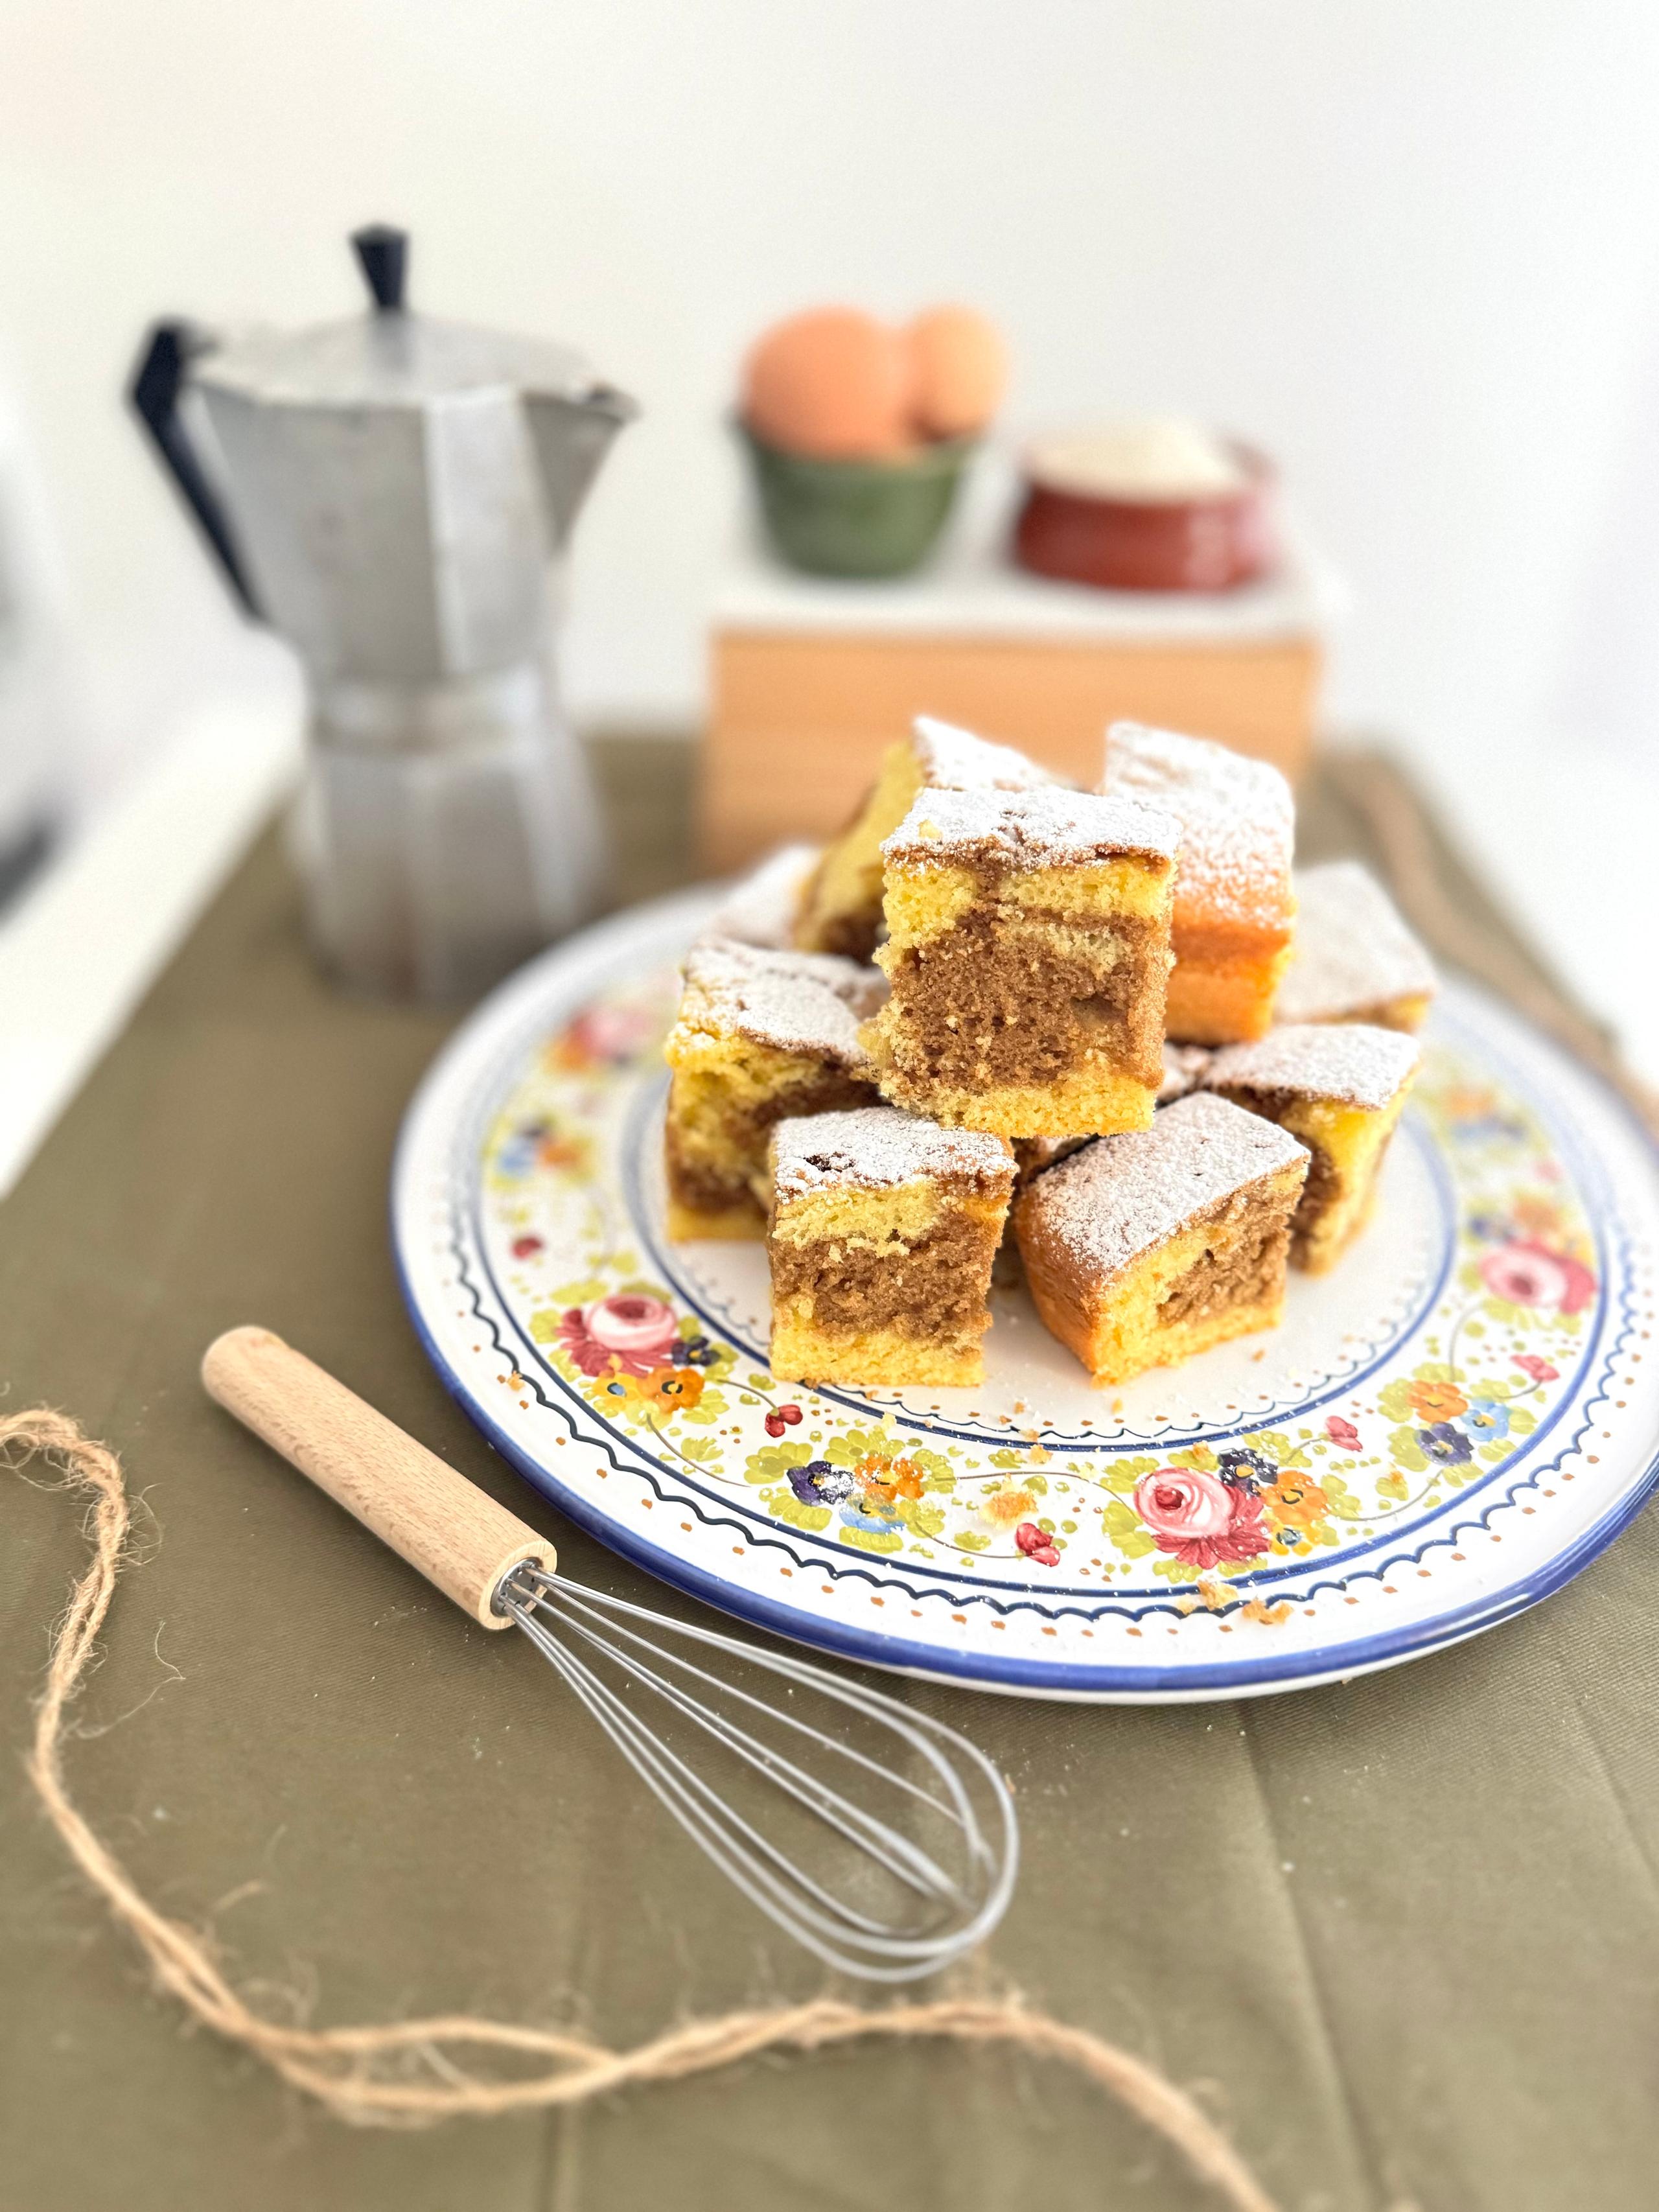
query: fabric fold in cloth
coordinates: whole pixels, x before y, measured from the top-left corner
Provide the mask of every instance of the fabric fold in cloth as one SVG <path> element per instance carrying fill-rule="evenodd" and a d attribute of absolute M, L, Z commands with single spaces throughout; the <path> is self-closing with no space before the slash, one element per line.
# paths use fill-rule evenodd
<path fill-rule="evenodd" d="M 772 1942 L 517 1641 L 478 1631 L 200 1396 L 195 1364 L 219 1329 L 256 1316 L 304 1346 L 518 1512 L 556 1524 L 465 1421 L 424 1361 L 399 1299 L 386 1241 L 386 1174 L 402 1109 L 447 1024 L 334 995 L 308 965 L 293 886 L 273 833 L 250 854 L 0 1211 L 0 1332 L 9 1411 L 52 1402 L 115 1444 L 152 1521 L 76 1722 L 103 1736 L 67 1752 L 82 1808 L 165 1911 L 211 1925 L 237 1979 L 289 1990 L 316 2023 L 460 2010 L 579 2021 L 620 2048 L 684 2015 L 818 1994 L 817 1970 Z M 1654 1521 L 1647 1514 L 1570 1589 L 1494 1634 L 1388 1674 L 1252 1705 L 1133 1709 L 1044 1705 L 913 1682 L 898 1692 L 965 1727 L 1013 1779 L 1024 1826 L 1025 1867 L 991 1964 L 1050 2010 L 1148 2057 L 1213 2113 L 1275 2202 L 1338 2212 L 1510 2212 L 1583 2202 L 1636 2208 L 1650 2197 L 1650 2061 L 1659 2016 L 1659 1766 L 1651 1743 Z M 1095 2212 L 1130 2172 L 1147 2212 L 1185 2212 L 1206 2200 L 1182 2164 L 1082 2085 L 1000 2054 L 889 2043 L 681 2084 L 638 2101 L 405 2136 L 342 2130 L 208 2035 L 185 2036 L 64 1861 L 12 1759 L 0 1763 L 0 2172 L 28 2212 L 333 2204 L 441 2212 L 479 2193 L 518 2212 L 618 2212 L 636 2206 L 984 2212 L 1040 2195 L 1047 2212 Z M 1442 959 L 1463 961 L 1538 1020 L 1583 1023 L 1582 1058 L 1607 1047 L 1483 896 L 1400 774 L 1372 756 L 1329 756 L 1302 797 L 1300 857 L 1367 859 Z M 10 1742 L 26 1742 L 45 1641 L 83 1556 L 60 1502 L 12 1484 L 0 1557 L 0 1665 Z M 689 879 L 690 748 L 627 739 L 601 757 L 633 896 Z M 572 1574 L 671 1610 L 684 1604 L 562 1525 L 561 1555 Z M 1428 893 L 1386 864 L 1413 851 L 1430 870 Z"/>

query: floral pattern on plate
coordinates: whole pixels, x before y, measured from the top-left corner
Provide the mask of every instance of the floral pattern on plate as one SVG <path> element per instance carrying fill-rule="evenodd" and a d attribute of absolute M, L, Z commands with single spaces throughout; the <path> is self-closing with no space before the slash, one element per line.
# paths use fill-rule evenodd
<path fill-rule="evenodd" d="M 549 1372 L 622 1435 L 703 1486 L 744 1492 L 746 1510 L 842 1548 L 985 1577 L 1009 1569 L 1125 1589 L 1199 1590 L 1200 1582 L 1251 1582 L 1273 1567 L 1403 1536 L 1470 1483 L 1500 1474 L 1560 1398 L 1594 1309 L 1598 1278 L 1587 1214 L 1536 1115 L 1488 1084 L 1471 1084 L 1454 1055 L 1431 1045 L 1413 1104 L 1450 1164 L 1458 1205 L 1455 1249 L 1441 1296 L 1397 1365 L 1383 1364 L 1335 1412 L 1237 1429 L 1234 1440 L 1147 1453 L 1101 1438 L 1069 1451 L 1019 1432 L 988 1449 L 903 1411 L 775 1383 L 751 1349 L 715 1330 L 648 1266 L 633 1223 L 595 1191 L 601 1163 L 617 1147 L 658 1141 L 655 1119 L 629 1111 L 641 1085 L 655 1085 L 673 991 L 667 979 L 588 1003 L 537 1051 L 490 1125 L 483 1146 L 484 1243 L 519 1262 L 508 1291 Z"/>
<path fill-rule="evenodd" d="M 611 921 L 533 963 L 463 1024 L 410 1104 L 393 1175 L 393 1237 L 412 1316 L 443 1377 L 495 1445 L 570 1518 L 654 1574 L 751 1622 L 862 1661 L 1029 1693 L 1155 1700 L 1231 1695 L 1345 1676 L 1431 1650 L 1498 1622 L 1569 1580 L 1634 1514 L 1659 1470 L 1659 1364 L 1650 1360 L 1659 1185 L 1653 1152 L 1616 1102 L 1515 1016 L 1453 983 L 1431 1023 L 1424 1076 L 1392 1150 L 1376 1219 L 1329 1277 L 1292 1277 L 1284 1328 L 1103 1393 L 1040 1326 L 1013 1266 L 1000 1270 L 982 1389 L 865 1393 L 779 1384 L 766 1368 L 765 1256 L 759 1244 L 669 1245 L 662 1234 L 660 1038 L 672 1006 L 674 962 L 708 909 L 691 894 Z"/>

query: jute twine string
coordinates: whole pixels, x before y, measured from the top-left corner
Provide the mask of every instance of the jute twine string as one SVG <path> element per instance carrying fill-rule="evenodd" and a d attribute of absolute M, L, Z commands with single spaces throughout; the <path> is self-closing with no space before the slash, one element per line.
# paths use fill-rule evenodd
<path fill-rule="evenodd" d="M 459 2014 L 320 2030 L 283 2024 L 253 2008 L 222 1972 L 205 1936 L 159 1912 L 71 1801 L 62 1765 L 67 1710 L 82 1686 L 127 1550 L 131 1514 L 118 1456 L 58 1412 L 40 1408 L 0 1419 L 0 1462 L 18 1472 L 37 1455 L 61 1471 L 60 1488 L 89 1500 L 86 1532 L 93 1559 L 54 1632 L 26 1769 L 50 1820 L 75 1863 L 143 1951 L 161 1985 L 208 2027 L 257 2055 L 283 2079 L 350 2124 L 397 2126 L 585 2103 L 627 2087 L 687 2079 L 770 2051 L 814 2051 L 860 2040 L 925 2039 L 1009 2047 L 1075 2069 L 1181 2152 L 1194 2172 L 1237 2212 L 1275 2212 L 1272 2203 L 1222 2135 L 1188 2095 L 1148 2063 L 1085 2030 L 1064 2024 L 1012 1995 L 893 2003 L 872 2010 L 830 1996 L 793 2006 L 738 2011 L 672 2027 L 630 2050 L 615 2051 L 581 2033 Z M 531 2064 L 514 2074 L 465 2071 L 456 2058 L 495 2052 Z"/>

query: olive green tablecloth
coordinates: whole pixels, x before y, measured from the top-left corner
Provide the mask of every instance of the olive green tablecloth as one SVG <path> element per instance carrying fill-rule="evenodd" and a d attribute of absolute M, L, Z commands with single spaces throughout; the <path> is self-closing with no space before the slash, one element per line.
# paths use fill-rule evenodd
<path fill-rule="evenodd" d="M 148 1559 L 123 1582 L 69 1771 L 84 1808 L 166 1911 L 214 1926 L 240 1978 L 300 1995 L 328 2023 L 451 2008 L 583 2021 L 611 2039 L 637 2039 L 675 2017 L 821 1985 L 678 1833 L 521 1640 L 475 1629 L 204 1400 L 195 1377 L 202 1346 L 226 1325 L 257 1318 L 309 1351 L 519 1511 L 555 1530 L 574 1576 L 647 1596 L 644 1579 L 565 1528 L 490 1453 L 428 1370 L 400 1306 L 386 1244 L 387 1164 L 403 1105 L 446 1024 L 332 995 L 308 968 L 276 840 L 267 837 L 239 871 L 0 1212 L 0 1358 L 12 1408 L 52 1401 L 116 1447 L 153 1517 Z M 1551 1604 L 1462 1649 L 1351 1685 L 1255 1702 L 1164 1711 L 1060 1706 L 915 1685 L 904 1693 L 971 1730 L 1014 1779 L 1024 1820 L 1024 1875 L 990 1962 L 1048 2008 L 1141 2051 L 1201 2092 L 1285 2207 L 1472 2212 L 1659 2203 L 1659 1802 L 1653 1615 L 1659 1524 L 1652 1513 Z M 403 2135 L 349 2131 L 284 2092 L 252 2060 L 184 2026 L 67 1865 L 9 1754 L 0 1768 L 0 2204 L 20 2212 L 289 2212 L 315 2207 L 405 2212 L 866 2208 L 918 2212 L 1129 2206 L 1167 2212 L 1206 2201 L 1176 2160 L 1075 2081 L 988 2054 L 884 2046 L 766 2063 L 583 2111 Z M 9 1479 L 0 1510 L 0 1677 L 8 1748 L 21 1746 L 50 1622 L 85 1555 L 65 1501 Z M 628 826 L 630 894 L 685 875 L 684 756 L 635 747 L 608 763 Z M 1439 897 L 1515 963 L 1526 957 L 1431 838 Z M 1329 850 L 1362 837 L 1350 789 L 1328 774 L 1304 811 L 1310 842 Z"/>

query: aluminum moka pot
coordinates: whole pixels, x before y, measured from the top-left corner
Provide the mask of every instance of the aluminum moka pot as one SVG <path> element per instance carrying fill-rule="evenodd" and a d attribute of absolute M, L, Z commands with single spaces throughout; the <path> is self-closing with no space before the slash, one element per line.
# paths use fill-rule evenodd
<path fill-rule="evenodd" d="M 369 313 L 299 333 L 219 339 L 175 321 L 152 329 L 131 386 L 132 401 L 244 608 L 288 639 L 306 665 L 311 741 L 296 823 L 311 932 L 323 962 L 347 983 L 390 995 L 446 1000 L 470 997 L 595 909 L 606 874 L 600 823 L 586 765 L 559 708 L 553 656 L 556 576 L 575 517 L 613 436 L 637 410 L 564 347 L 434 320 L 405 307 L 406 235 L 377 225 L 351 239 L 374 301 Z M 191 434 L 206 427 L 216 459 L 199 458 Z"/>

